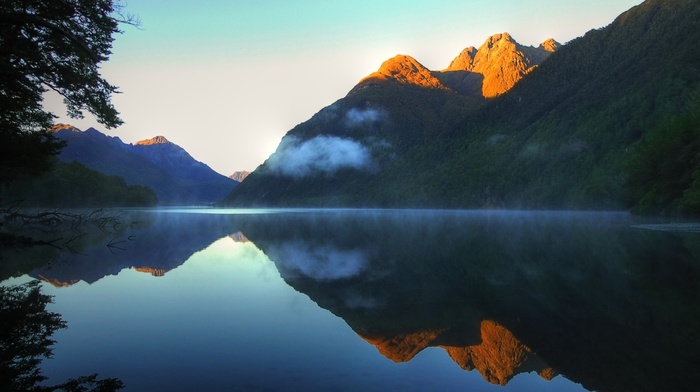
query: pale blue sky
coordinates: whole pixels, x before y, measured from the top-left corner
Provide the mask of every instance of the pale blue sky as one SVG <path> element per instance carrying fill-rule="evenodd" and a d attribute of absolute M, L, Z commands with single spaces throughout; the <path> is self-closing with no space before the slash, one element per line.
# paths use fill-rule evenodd
<path fill-rule="evenodd" d="M 239 0 L 235 1 L 203 0 L 197 2 L 178 0 L 128 0 L 126 10 L 141 17 L 142 29 L 123 26 L 124 34 L 117 35 L 112 57 L 103 67 L 103 75 L 122 91 L 113 99 L 126 124 L 118 129 L 108 131 L 89 116 L 79 121 L 66 118 L 59 99 L 49 96 L 45 106 L 62 117 L 57 121 L 71 123 L 82 129 L 92 126 L 129 143 L 159 135 L 164 136 L 219 172 L 228 176 L 236 170 L 253 170 L 273 152 L 283 135 L 294 126 L 343 96 L 363 77 L 377 69 L 383 61 L 397 54 L 409 54 L 431 69 L 443 69 L 466 46 L 480 46 L 491 35 L 508 31 L 520 44 L 535 46 L 550 37 L 564 43 L 589 31 L 610 24 L 618 15 L 642 0 L 537 0 L 467 1 L 445 0 L 423 1 Z"/>

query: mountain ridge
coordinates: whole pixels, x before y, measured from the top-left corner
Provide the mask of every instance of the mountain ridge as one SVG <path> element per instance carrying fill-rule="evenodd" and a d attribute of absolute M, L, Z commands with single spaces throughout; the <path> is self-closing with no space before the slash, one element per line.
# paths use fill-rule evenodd
<path fill-rule="evenodd" d="M 62 124 L 49 130 L 57 137 L 67 141 L 67 145 L 61 152 L 58 158 L 64 161 L 76 161 L 105 174 L 123 177 L 127 183 L 151 187 L 156 192 L 160 204 L 200 203 L 214 203 L 234 189 L 237 183 L 214 171 L 207 165 L 194 159 L 185 150 L 161 136 L 131 144 L 124 143 L 120 138 L 108 136 L 93 128 L 82 131 L 70 125 Z"/>
<path fill-rule="evenodd" d="M 524 46 L 515 41 L 508 32 L 490 36 L 483 45 L 476 50 L 465 49 L 443 72 L 466 71 L 475 73 L 483 76 L 482 89 L 482 95 L 487 98 L 492 98 L 507 92 L 519 81 L 541 63 L 561 46 L 558 42 L 551 38 L 545 41 L 538 47 Z"/>
<path fill-rule="evenodd" d="M 419 87 L 454 91 L 466 95 L 493 98 L 506 92 L 527 74 L 561 46 L 558 42 L 551 38 L 545 41 L 537 47 L 524 46 L 515 41 L 508 32 L 490 36 L 477 50 L 473 45 L 466 48 L 442 71 L 431 71 L 412 56 L 399 54 L 383 62 L 378 70 L 363 78 L 347 95 L 353 94 L 366 88 L 380 86 L 390 82 L 414 85 Z"/>
<path fill-rule="evenodd" d="M 700 176 L 700 159 L 691 151 L 700 149 L 696 113 L 700 109 L 700 55 L 693 49 L 700 40 L 695 21 L 700 15 L 696 2 L 688 1 L 648 0 L 617 17 L 609 26 L 591 31 L 561 47 L 528 72 L 508 92 L 489 99 L 467 93 L 485 84 L 486 76 L 467 71 L 457 71 L 440 74 L 444 81 L 445 75 L 465 84 L 462 93 L 394 81 L 369 85 L 359 84 L 347 95 L 288 132 L 277 151 L 224 201 L 229 205 L 277 205 L 472 208 L 627 209 L 691 213 L 700 213 Z M 359 156 L 367 156 L 367 162 L 347 162 L 331 172 L 327 171 L 292 179 L 276 168 L 300 159 L 299 152 L 331 145 L 322 145 L 331 135 L 345 146 L 352 145 Z M 349 128 L 347 118 L 362 118 Z M 335 157 L 332 150 L 323 151 L 326 156 Z M 539 46 L 555 45 L 550 40 Z"/>
<path fill-rule="evenodd" d="M 171 143 L 170 141 L 163 136 L 161 134 L 150 139 L 145 139 L 132 144 L 136 146 L 141 145 L 165 144 Z"/>

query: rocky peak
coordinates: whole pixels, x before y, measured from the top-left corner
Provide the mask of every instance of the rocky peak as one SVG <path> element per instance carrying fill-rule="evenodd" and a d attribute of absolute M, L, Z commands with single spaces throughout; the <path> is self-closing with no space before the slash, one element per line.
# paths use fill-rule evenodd
<path fill-rule="evenodd" d="M 475 369 L 489 382 L 494 384 L 505 385 L 518 374 L 536 371 L 543 378 L 550 381 L 557 373 L 550 367 L 530 348 L 523 343 L 509 330 L 495 321 L 489 320 L 482 320 L 480 327 L 480 333 L 481 343 L 473 345 L 445 345 L 437 343 L 445 340 L 442 336 L 447 330 L 438 329 L 396 334 L 373 334 L 369 332 L 365 332 L 359 335 L 362 339 L 375 346 L 382 355 L 397 363 L 409 361 L 427 347 L 436 346 L 443 348 L 450 357 L 454 361 L 464 370 L 471 371 Z M 469 337 L 463 341 L 470 341 Z"/>
<path fill-rule="evenodd" d="M 513 87 L 524 75 L 528 73 L 543 61 L 561 45 L 553 39 L 546 40 L 537 48 L 530 46 L 524 46 L 515 41 L 508 32 L 490 36 L 476 52 L 473 47 L 467 48 L 454 59 L 445 71 L 465 71 L 483 75 L 482 96 L 489 98 L 503 94 Z"/>
<path fill-rule="evenodd" d="M 236 171 L 230 176 L 228 177 L 230 178 L 234 180 L 234 181 L 241 182 L 251 173 L 247 171 Z"/>
<path fill-rule="evenodd" d="M 495 34 L 488 38 L 482 47 L 492 48 L 495 46 L 501 46 L 510 44 L 517 45 L 517 43 L 512 37 L 509 33 L 505 32 L 500 34 Z"/>
<path fill-rule="evenodd" d="M 473 68 L 473 64 L 477 51 L 475 47 L 471 46 L 466 48 L 453 60 L 445 71 L 457 71 L 470 70 Z"/>
<path fill-rule="evenodd" d="M 538 47 L 519 45 L 508 32 L 491 35 L 478 49 L 472 46 L 466 48 L 442 71 L 432 72 L 411 56 L 398 55 L 384 62 L 378 70 L 363 79 L 351 90 L 350 94 L 369 87 L 381 85 L 391 82 L 416 85 L 421 87 L 456 91 L 462 94 L 489 98 L 498 96 L 508 91 L 526 74 L 530 72 L 562 45 L 553 39 L 546 40 Z M 459 72 L 470 74 L 465 75 Z"/>
<path fill-rule="evenodd" d="M 132 269 L 139 272 L 146 273 L 150 274 L 155 277 L 162 277 L 170 270 L 168 269 L 161 269 L 149 267 L 137 267 L 133 266 Z"/>
<path fill-rule="evenodd" d="M 443 330 L 429 330 L 404 334 L 400 334 L 393 336 L 384 336 L 380 335 L 374 336 L 364 335 L 360 334 L 359 336 L 369 343 L 375 346 L 382 355 L 391 360 L 397 363 L 406 362 L 410 360 L 421 351 L 431 345 Z"/>
<path fill-rule="evenodd" d="M 373 73 L 361 80 L 359 84 L 351 91 L 351 93 L 367 87 L 393 82 L 416 85 L 420 87 L 442 89 L 447 89 L 432 73 L 432 72 L 411 56 L 403 55 L 398 55 L 386 61 L 381 65 L 378 71 Z"/>
<path fill-rule="evenodd" d="M 542 42 L 538 48 L 546 51 L 551 53 L 557 51 L 562 45 L 558 42 L 552 38 L 550 38 Z"/>
<path fill-rule="evenodd" d="M 135 145 L 146 145 L 165 144 L 169 144 L 170 142 L 163 136 L 160 135 L 153 138 L 139 141 L 134 144 Z"/>
<path fill-rule="evenodd" d="M 66 130 L 74 133 L 78 133 L 82 132 L 81 130 L 74 126 L 69 124 L 59 123 L 56 124 L 47 131 L 50 133 L 55 133 Z"/>
<path fill-rule="evenodd" d="M 544 379 L 550 380 L 557 374 L 527 346 L 520 341 L 506 328 L 491 320 L 484 320 L 481 324 L 481 344 L 463 347 L 441 346 L 456 363 L 462 368 L 469 371 L 475 369 L 489 382 L 494 384 L 505 385 L 517 374 L 535 371 Z"/>

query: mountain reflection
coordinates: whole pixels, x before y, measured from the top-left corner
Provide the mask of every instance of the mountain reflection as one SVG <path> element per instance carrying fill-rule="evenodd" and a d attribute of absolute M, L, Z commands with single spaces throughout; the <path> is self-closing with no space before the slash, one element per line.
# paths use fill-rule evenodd
<path fill-rule="evenodd" d="M 382 355 L 396 362 L 408 361 L 427 346 L 440 346 L 462 369 L 479 371 L 488 382 L 504 385 L 518 373 L 536 372 L 547 380 L 559 373 L 589 389 L 605 391 L 646 390 L 692 390 L 700 381 L 696 366 L 700 365 L 700 285 L 700 251 L 697 234 L 651 232 L 632 228 L 630 218 L 623 214 L 563 213 L 500 213 L 492 212 L 436 213 L 407 213 L 295 215 L 275 216 L 241 223 L 241 229 L 276 265 L 286 282 L 341 318 L 361 337 L 376 347 Z"/>
<path fill-rule="evenodd" d="M 69 257 L 48 253 L 53 260 L 68 260 L 33 269 L 31 275 L 61 287 L 82 281 L 90 283 L 127 268 L 163 277 L 198 252 L 226 235 L 236 242 L 251 242 L 273 261 L 285 282 L 346 322 L 348 326 L 386 358 L 395 362 L 408 362 L 427 347 L 440 347 L 461 369 L 478 371 L 489 383 L 505 385 L 519 374 L 535 372 L 548 381 L 559 374 L 591 390 L 618 391 L 694 390 L 700 382 L 700 248 L 699 234 L 653 231 L 630 227 L 637 222 L 625 214 L 571 213 L 380 211 L 328 211 L 316 213 L 295 211 L 265 215 L 165 214 L 153 213 L 129 215 L 124 230 L 91 239 Z M 112 249 L 107 245 L 124 240 L 123 249 Z"/>
<path fill-rule="evenodd" d="M 13 274 L 17 276 L 25 273 L 59 287 L 69 286 L 81 281 L 93 283 L 106 276 L 115 275 L 124 269 L 129 268 L 158 277 L 162 276 L 181 265 L 193 254 L 204 249 L 216 240 L 232 233 L 230 222 L 223 217 L 189 214 L 185 216 L 174 214 L 139 211 L 130 211 L 119 216 L 120 224 L 118 230 L 76 235 L 57 232 L 53 235 L 74 236 L 73 248 L 37 247 L 8 254 L 8 258 L 16 258 L 22 260 L 37 260 L 36 264 L 25 264 L 29 269 Z M 246 238 L 241 234 L 232 234 L 241 240 Z"/>
<path fill-rule="evenodd" d="M 405 362 L 410 360 L 423 349 L 432 346 L 438 345 L 463 369 L 470 371 L 475 369 L 488 381 L 495 384 L 505 385 L 515 376 L 520 373 L 536 372 L 546 380 L 551 380 L 556 374 L 553 369 L 548 366 L 528 347 L 521 342 L 506 328 L 491 320 L 483 320 L 480 326 L 480 343 L 468 346 L 439 345 L 443 331 L 422 331 L 414 333 L 391 336 L 360 336 L 365 340 L 376 347 L 382 355 L 395 362 Z"/>

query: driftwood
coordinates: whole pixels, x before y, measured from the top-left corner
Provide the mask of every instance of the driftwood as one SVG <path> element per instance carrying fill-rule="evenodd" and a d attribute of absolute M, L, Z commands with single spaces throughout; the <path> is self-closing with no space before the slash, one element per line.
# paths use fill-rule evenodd
<path fill-rule="evenodd" d="M 22 209 L 16 203 L 0 206 L 0 247 L 13 249 L 37 246 L 48 246 L 78 254 L 79 242 L 89 234 L 104 236 L 116 235 L 122 228 L 122 214 L 111 210 L 98 209 L 90 211 L 74 210 L 52 210 Z"/>

